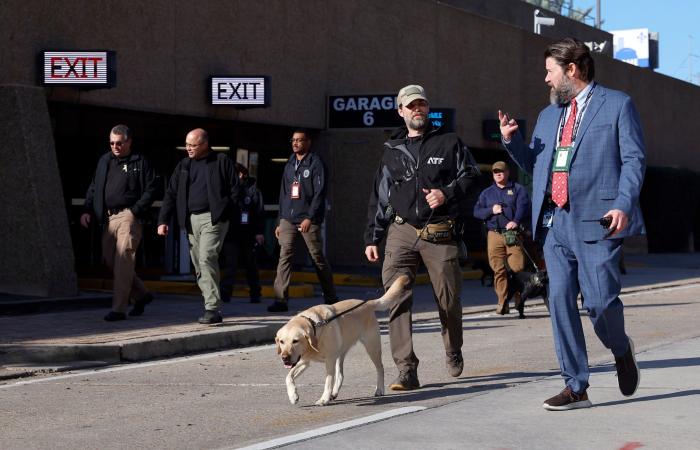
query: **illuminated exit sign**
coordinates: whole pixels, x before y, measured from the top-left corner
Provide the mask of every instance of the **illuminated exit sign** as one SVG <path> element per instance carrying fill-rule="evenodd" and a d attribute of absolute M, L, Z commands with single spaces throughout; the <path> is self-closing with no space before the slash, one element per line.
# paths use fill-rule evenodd
<path fill-rule="evenodd" d="M 242 107 L 264 107 L 269 106 L 270 100 L 270 80 L 268 76 L 211 76 L 209 86 L 211 105 L 230 105 Z"/>
<path fill-rule="evenodd" d="M 41 56 L 42 64 L 42 81 L 44 85 L 75 86 L 100 87 L 114 87 L 116 80 L 116 54 L 112 51 L 44 51 Z"/>

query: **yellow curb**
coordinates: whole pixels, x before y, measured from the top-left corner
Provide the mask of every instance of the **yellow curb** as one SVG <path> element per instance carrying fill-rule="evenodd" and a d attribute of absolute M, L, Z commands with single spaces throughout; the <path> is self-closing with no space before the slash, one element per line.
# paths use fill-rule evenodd
<path fill-rule="evenodd" d="M 161 293 L 199 295 L 200 291 L 196 283 L 185 281 L 148 280 L 143 282 L 150 291 Z M 314 297 L 314 285 L 320 284 L 316 274 L 309 272 L 293 272 L 291 278 L 293 284 L 289 286 L 289 296 L 295 298 Z M 334 284 L 338 286 L 382 287 L 381 277 L 368 275 L 354 274 L 333 274 Z M 79 282 L 79 289 L 96 290 L 112 290 L 112 279 L 105 279 L 81 278 Z M 468 270 L 462 272 L 462 280 L 468 280 L 480 279 L 482 275 L 481 270 Z M 249 293 L 248 286 L 236 285 L 233 292 L 234 297 L 247 297 Z M 421 285 L 430 283 L 429 275 L 425 272 L 417 275 L 414 284 Z M 262 297 L 274 298 L 274 288 L 270 285 L 262 285 Z M 273 271 L 266 271 L 268 276 Z"/>
<path fill-rule="evenodd" d="M 161 293 L 199 295 L 201 292 L 196 283 L 192 282 L 170 281 L 160 281 L 148 280 L 143 282 L 149 291 Z M 106 279 L 79 279 L 79 288 L 90 290 L 112 290 L 113 284 L 112 280 Z M 306 284 L 289 285 L 288 294 L 290 298 L 314 297 L 314 286 Z M 233 292 L 233 296 L 238 297 L 249 297 L 249 288 L 246 286 L 241 286 L 235 285 Z M 262 286 L 262 296 L 271 298 L 275 297 L 273 286 Z"/>

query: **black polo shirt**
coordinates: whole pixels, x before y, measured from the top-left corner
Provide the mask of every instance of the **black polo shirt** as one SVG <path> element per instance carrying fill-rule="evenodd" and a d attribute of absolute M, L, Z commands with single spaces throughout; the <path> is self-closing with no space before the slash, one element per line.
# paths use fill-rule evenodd
<path fill-rule="evenodd" d="M 109 160 L 104 194 L 105 196 L 105 205 L 106 209 L 121 209 L 130 207 L 138 201 L 140 197 L 140 192 L 138 186 L 138 174 L 136 164 L 129 164 L 130 157 L 120 158 L 113 156 Z"/>

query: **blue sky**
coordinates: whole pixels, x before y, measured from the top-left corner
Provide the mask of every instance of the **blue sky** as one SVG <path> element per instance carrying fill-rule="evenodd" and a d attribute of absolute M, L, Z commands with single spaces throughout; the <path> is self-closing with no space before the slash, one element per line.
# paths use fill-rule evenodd
<path fill-rule="evenodd" d="M 700 0 L 601 0 L 601 17 L 603 21 L 602 27 L 605 31 L 636 28 L 645 28 L 659 33 L 659 67 L 656 71 L 688 82 L 692 71 L 692 82 L 700 85 Z M 592 16 L 595 17 L 596 0 L 574 0 L 574 8 L 581 10 L 592 7 Z"/>

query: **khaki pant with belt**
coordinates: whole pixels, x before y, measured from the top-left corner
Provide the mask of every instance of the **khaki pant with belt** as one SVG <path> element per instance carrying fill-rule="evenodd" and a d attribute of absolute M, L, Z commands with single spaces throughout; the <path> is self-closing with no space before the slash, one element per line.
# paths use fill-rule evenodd
<path fill-rule="evenodd" d="M 498 299 L 498 305 L 499 309 L 503 308 L 506 300 L 508 291 L 507 276 L 504 262 L 507 257 L 509 267 L 515 272 L 524 270 L 524 255 L 520 245 L 507 246 L 503 235 L 497 232 L 489 230 L 487 237 L 487 248 L 489 264 L 494 272 L 494 289 Z"/>
<path fill-rule="evenodd" d="M 331 268 L 327 262 L 323 252 L 323 244 L 320 225 L 312 224 L 306 233 L 301 233 L 296 225 L 282 218 L 279 225 L 280 229 L 279 243 L 281 248 L 274 286 L 275 296 L 278 301 L 287 301 L 292 267 L 292 261 L 294 250 L 294 244 L 299 234 L 303 237 L 319 278 L 325 301 L 329 303 L 337 301 L 337 296 L 333 281 Z"/>
<path fill-rule="evenodd" d="M 408 224 L 400 224 L 392 223 L 388 230 L 382 274 L 382 283 L 387 290 L 397 277 L 406 274 L 411 281 L 405 288 L 400 301 L 390 312 L 389 326 L 390 342 L 393 358 L 399 370 L 415 370 L 420 362 L 413 351 L 412 338 L 412 289 L 418 267 L 421 259 L 427 268 L 435 296 L 442 328 L 443 343 L 447 353 L 461 352 L 463 340 L 462 329 L 462 307 L 460 297 L 462 282 L 462 275 L 458 260 L 458 247 L 456 242 L 436 243 L 419 240 L 413 249 L 417 236 L 415 228 Z"/>
<path fill-rule="evenodd" d="M 190 246 L 190 255 L 195 269 L 197 282 L 203 296 L 205 309 L 211 311 L 217 311 L 222 305 L 219 287 L 220 276 L 219 261 L 219 255 L 229 226 L 229 222 L 219 222 L 214 226 L 211 221 L 211 214 L 207 212 L 200 214 L 193 214 L 189 215 L 190 226 L 188 232 L 188 238 Z"/>
<path fill-rule="evenodd" d="M 105 262 L 114 273 L 112 310 L 116 312 L 125 313 L 128 307 L 130 298 L 139 299 L 146 295 L 147 291 L 142 281 L 134 272 L 136 252 L 142 238 L 142 226 L 132 212 L 127 208 L 120 212 L 108 217 L 108 224 L 102 235 L 102 243 L 103 255 Z"/>

